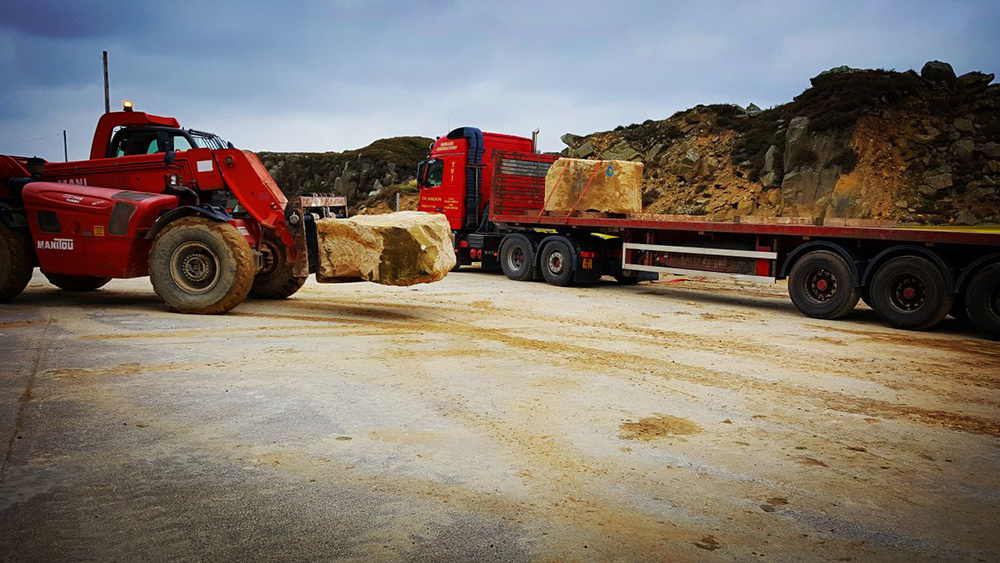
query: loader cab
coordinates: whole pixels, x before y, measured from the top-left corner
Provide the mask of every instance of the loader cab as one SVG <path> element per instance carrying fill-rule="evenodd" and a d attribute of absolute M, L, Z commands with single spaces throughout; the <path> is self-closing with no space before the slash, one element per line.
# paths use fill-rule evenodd
<path fill-rule="evenodd" d="M 126 156 L 161 153 L 172 151 L 182 151 L 197 148 L 220 149 L 227 148 L 227 144 L 221 138 L 214 134 L 178 128 L 151 126 L 133 126 L 120 128 L 113 133 L 106 157 L 111 158 Z"/>

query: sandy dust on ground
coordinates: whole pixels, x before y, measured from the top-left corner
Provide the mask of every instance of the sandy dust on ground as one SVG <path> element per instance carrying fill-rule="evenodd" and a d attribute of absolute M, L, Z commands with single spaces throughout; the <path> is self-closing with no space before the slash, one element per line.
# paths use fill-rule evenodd
<path fill-rule="evenodd" d="M 863 306 L 842 322 L 802 318 L 778 286 L 677 278 L 623 288 L 610 281 L 591 287 L 561 288 L 465 270 L 434 284 L 399 289 L 363 283 L 307 286 L 286 302 L 247 302 L 225 316 L 201 317 L 167 313 L 144 280 L 116 281 L 91 295 L 60 292 L 37 278 L 21 298 L 0 308 L 0 444 L 5 448 L 0 483 L 0 560 L 164 558 L 501 560 L 844 561 L 996 560 L 999 553 L 1000 347 L 950 319 L 932 332 L 908 333 L 886 328 Z"/>

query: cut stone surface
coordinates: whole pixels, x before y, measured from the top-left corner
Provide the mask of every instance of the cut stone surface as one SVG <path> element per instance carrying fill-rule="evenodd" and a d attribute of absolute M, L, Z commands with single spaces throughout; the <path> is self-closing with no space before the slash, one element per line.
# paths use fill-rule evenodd
<path fill-rule="evenodd" d="M 456 262 L 450 225 L 444 215 L 410 211 L 389 214 L 356 216 L 346 219 L 319 219 L 316 223 L 319 246 L 318 282 L 331 282 L 364 280 L 382 284 L 402 286 L 439 281 L 453 268 Z"/>
<path fill-rule="evenodd" d="M 583 160 L 560 158 L 550 168 L 545 179 L 545 211 L 561 213 L 593 211 L 619 214 L 638 213 L 642 211 L 642 178 L 644 166 L 642 163 L 616 160 L 607 161 Z"/>

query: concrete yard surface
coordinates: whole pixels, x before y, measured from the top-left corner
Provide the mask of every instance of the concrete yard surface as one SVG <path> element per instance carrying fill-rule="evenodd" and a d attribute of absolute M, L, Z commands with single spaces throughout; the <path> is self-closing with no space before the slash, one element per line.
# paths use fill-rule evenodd
<path fill-rule="evenodd" d="M 613 280 L 591 287 L 562 288 L 472 271 L 452 273 L 439 283 L 402 288 L 363 283 L 307 286 L 286 301 L 248 301 L 224 316 L 192 316 L 166 312 L 146 279 L 118 280 L 93 293 L 60 292 L 37 275 L 23 295 L 0 308 L 0 561 L 292 561 L 341 559 L 363 561 L 997 561 L 1000 554 L 1000 347 L 950 318 L 929 332 L 902 332 L 885 327 L 863 305 L 844 321 L 820 321 L 800 316 L 782 287 L 686 279 L 619 287 Z"/>

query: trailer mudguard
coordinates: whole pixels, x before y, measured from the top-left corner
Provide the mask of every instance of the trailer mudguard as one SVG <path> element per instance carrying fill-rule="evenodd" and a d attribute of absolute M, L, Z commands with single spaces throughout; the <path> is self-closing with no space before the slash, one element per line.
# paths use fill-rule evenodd
<path fill-rule="evenodd" d="M 945 262 L 943 258 L 936 253 L 923 247 L 914 245 L 898 245 L 889 248 L 876 255 L 868 264 L 862 279 L 863 285 L 868 287 L 875 272 L 882 264 L 892 258 L 902 255 L 914 255 L 926 258 L 939 267 L 945 278 L 948 292 L 953 293 L 957 291 L 956 281 L 953 270 L 949 264 Z"/>
<path fill-rule="evenodd" d="M 822 240 L 812 241 L 797 247 L 786 257 L 781 267 L 779 279 L 787 278 L 793 265 L 800 257 L 809 252 L 817 250 L 828 250 L 842 257 L 847 264 L 850 270 L 853 284 L 857 287 L 862 285 L 863 281 L 859 264 L 853 253 L 844 247 L 833 242 Z"/>

